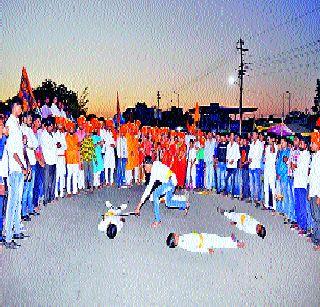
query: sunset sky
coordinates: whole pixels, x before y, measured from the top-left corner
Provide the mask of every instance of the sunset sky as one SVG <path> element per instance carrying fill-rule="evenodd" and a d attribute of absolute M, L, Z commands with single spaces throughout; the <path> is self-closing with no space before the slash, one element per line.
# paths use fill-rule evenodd
<path fill-rule="evenodd" d="M 320 75 L 320 0 L 228 1 L 161 1 L 139 1 L 135 0 L 121 1 L 40 0 L 26 1 L 4 0 L 2 6 L 2 35 L 0 89 L 0 99 L 4 100 L 16 94 L 19 86 L 22 66 L 26 66 L 32 86 L 36 87 L 47 78 L 66 85 L 70 89 L 81 92 L 87 85 L 89 89 L 89 111 L 100 115 L 109 116 L 116 112 L 116 92 L 119 91 L 122 110 L 142 100 L 150 106 L 155 104 L 157 90 L 161 92 L 162 99 L 159 107 L 165 109 L 178 101 L 173 91 L 180 92 L 180 104 L 185 108 L 194 107 L 196 100 L 201 105 L 216 101 L 223 105 L 238 105 L 239 87 L 228 83 L 229 76 L 235 76 L 239 60 L 236 44 L 240 36 L 245 40 L 245 47 L 250 49 L 244 60 L 252 63 L 245 79 L 244 106 L 258 106 L 260 114 L 274 113 L 280 115 L 282 108 L 282 94 L 288 90 L 293 93 L 292 108 L 311 108 L 315 94 L 316 80 Z"/>

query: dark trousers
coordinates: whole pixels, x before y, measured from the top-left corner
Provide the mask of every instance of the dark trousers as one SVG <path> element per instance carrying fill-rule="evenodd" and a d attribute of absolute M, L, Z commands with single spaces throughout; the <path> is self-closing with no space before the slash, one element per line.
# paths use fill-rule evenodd
<path fill-rule="evenodd" d="M 307 230 L 307 189 L 300 188 L 296 188 L 294 189 L 295 203 L 295 210 L 297 219 L 297 223 L 300 228 L 305 231 Z"/>
<path fill-rule="evenodd" d="M 204 160 L 199 159 L 198 164 L 196 166 L 196 188 L 198 188 L 203 189 L 204 187 L 204 165 L 205 167 Z"/>
<path fill-rule="evenodd" d="M 242 197 L 246 199 L 250 197 L 250 184 L 249 173 L 249 169 L 242 169 Z"/>
<path fill-rule="evenodd" d="M 310 201 L 311 209 L 311 213 L 313 221 L 313 227 L 312 238 L 311 236 L 312 242 L 316 245 L 320 245 L 320 204 L 319 206 L 316 202 L 316 197 L 312 197 Z"/>
<path fill-rule="evenodd" d="M 47 165 L 46 163 L 44 170 L 44 204 L 46 204 L 54 200 L 55 196 L 55 192 L 56 172 L 56 165 Z"/>
<path fill-rule="evenodd" d="M 40 166 L 40 165 L 37 161 L 35 168 L 35 175 L 34 173 L 35 179 L 33 193 L 33 203 L 34 207 L 37 207 L 39 204 L 39 200 L 44 194 L 44 168 Z"/>

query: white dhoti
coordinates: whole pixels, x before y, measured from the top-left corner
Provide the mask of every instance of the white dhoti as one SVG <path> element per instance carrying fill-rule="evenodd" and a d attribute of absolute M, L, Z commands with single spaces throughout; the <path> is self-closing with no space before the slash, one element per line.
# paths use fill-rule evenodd
<path fill-rule="evenodd" d="M 114 182 L 115 163 L 115 152 L 114 148 L 109 145 L 105 147 L 104 163 L 105 175 L 106 184 L 113 184 Z"/>
<path fill-rule="evenodd" d="M 55 197 L 64 197 L 65 182 L 66 170 L 66 165 L 65 156 L 58 156 L 57 159 L 56 170 L 56 174 L 55 193 Z"/>
<path fill-rule="evenodd" d="M 191 164 L 189 161 L 187 167 L 186 182 L 188 186 L 192 185 L 192 188 L 196 188 L 196 167 L 195 163 L 191 168 Z"/>
<path fill-rule="evenodd" d="M 71 194 L 71 179 L 72 181 L 72 192 L 73 194 L 77 194 L 78 190 L 78 185 L 79 169 L 79 165 L 77 164 L 67 164 L 67 193 L 70 194 Z"/>
<path fill-rule="evenodd" d="M 80 170 L 79 168 L 78 175 L 78 189 L 83 189 L 85 188 L 84 177 L 84 170 Z"/>

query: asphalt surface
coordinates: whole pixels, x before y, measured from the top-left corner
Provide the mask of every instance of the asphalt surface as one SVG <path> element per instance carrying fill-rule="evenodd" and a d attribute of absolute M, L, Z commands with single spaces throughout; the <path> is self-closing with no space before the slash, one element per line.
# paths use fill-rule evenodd
<path fill-rule="evenodd" d="M 114 240 L 110 240 L 96 228 L 105 209 L 104 204 L 107 199 L 116 204 L 129 203 L 127 212 L 133 210 L 142 193 L 142 187 L 135 187 L 129 190 L 110 188 L 97 191 L 92 195 L 81 195 L 68 199 L 62 199 L 56 204 L 50 204 L 42 210 L 40 216 L 24 224 L 30 237 L 20 242 L 22 246 L 16 250 L 2 249 L 1 260 L 2 266 L 1 279 L 2 299 L 1 306 L 261 306 L 319 306 L 320 298 L 320 253 L 313 251 L 311 244 L 284 225 L 282 219 L 244 203 L 217 195 L 204 195 L 192 194 L 190 198 L 191 204 L 189 215 L 184 216 L 183 211 L 162 209 L 162 227 L 153 230 L 150 225 L 153 220 L 153 205 L 149 202 L 142 208 L 140 217 L 131 216 L 127 218 L 124 227 Z M 238 239 L 243 240 L 246 245 L 246 249 L 218 249 L 213 255 L 192 253 L 179 249 L 169 249 L 165 242 L 167 235 L 174 231 L 182 234 L 194 231 L 210 233 L 227 236 L 234 232 Z M 227 220 L 215 211 L 218 205 L 224 208 L 230 208 L 236 205 L 237 211 L 250 213 L 267 227 L 267 237 L 263 240 L 257 236 L 247 234 L 230 225 Z"/>

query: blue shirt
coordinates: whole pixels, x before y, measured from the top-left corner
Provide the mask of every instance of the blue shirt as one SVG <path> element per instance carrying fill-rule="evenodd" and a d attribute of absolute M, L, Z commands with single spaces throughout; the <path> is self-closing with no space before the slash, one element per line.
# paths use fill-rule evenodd
<path fill-rule="evenodd" d="M 0 140 L 0 160 L 2 160 L 4 149 L 6 142 L 7 138 L 4 134 Z"/>
<path fill-rule="evenodd" d="M 288 166 L 286 162 L 283 161 L 284 157 L 287 157 L 289 160 L 290 154 L 290 149 L 288 148 L 284 148 L 286 149 L 281 149 L 278 153 L 278 155 L 276 163 L 276 174 L 278 175 L 282 178 L 286 178 L 288 175 Z"/>

